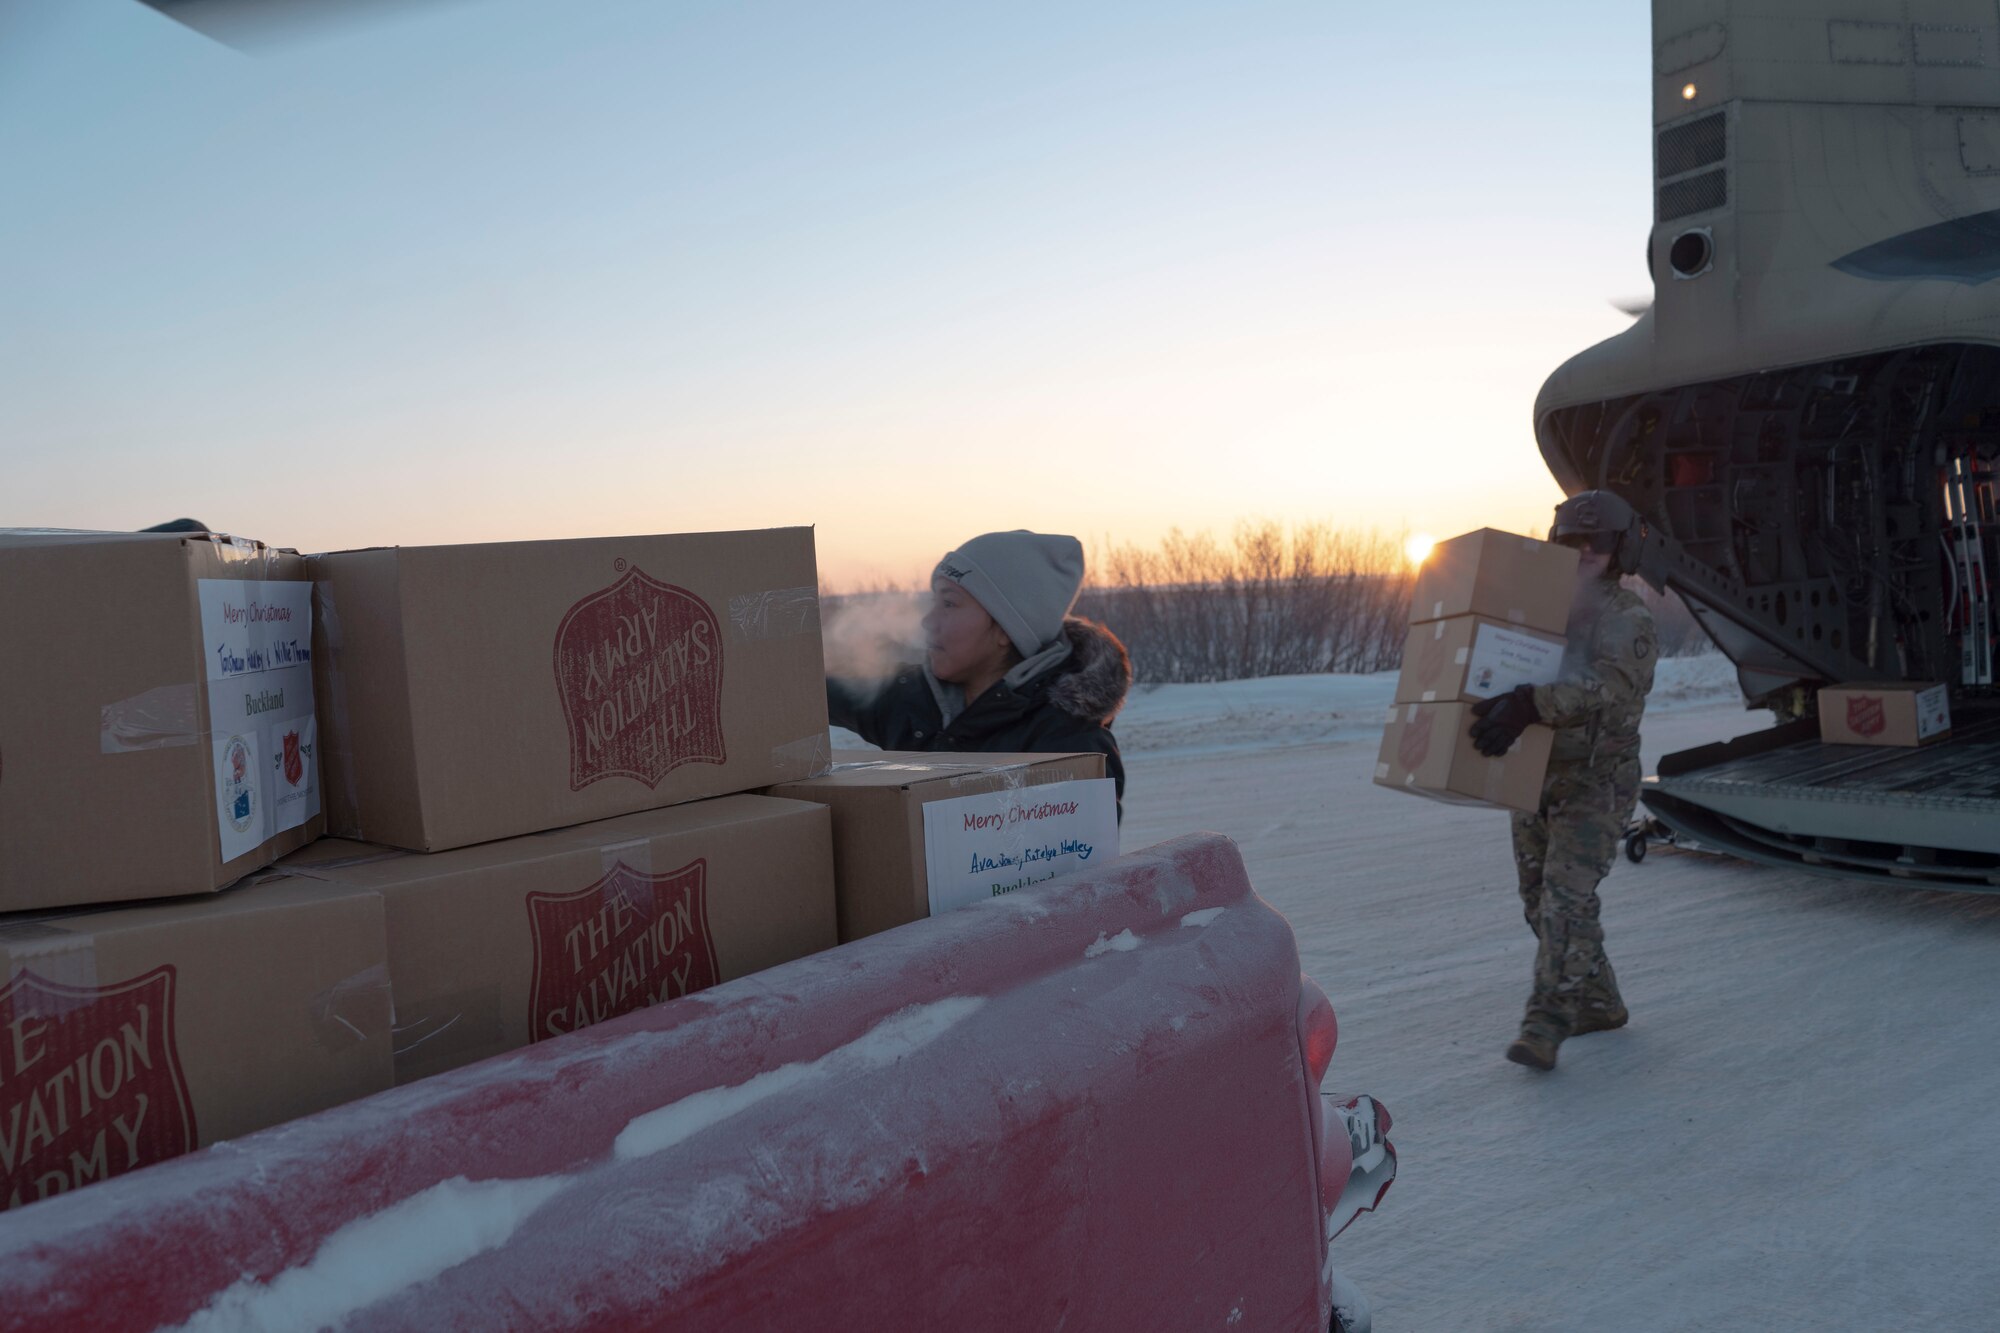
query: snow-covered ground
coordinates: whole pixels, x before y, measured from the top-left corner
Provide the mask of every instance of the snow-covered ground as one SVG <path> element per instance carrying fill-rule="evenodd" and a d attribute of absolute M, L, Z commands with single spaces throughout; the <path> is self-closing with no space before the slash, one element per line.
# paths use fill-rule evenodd
<path fill-rule="evenodd" d="M 1336 1263 L 1375 1300 L 1377 1330 L 1990 1330 L 2000 1320 L 2000 897 L 1875 889 L 1683 852 L 1618 863 L 1604 886 L 1607 943 L 1633 1014 L 1630 1028 L 1566 1043 L 1557 1072 L 1539 1075 L 1502 1059 L 1527 991 L 1534 942 L 1519 914 L 1504 814 L 1438 805 L 1369 782 L 1391 677 L 1306 678 L 1158 688 L 1134 699 L 1117 727 L 1130 766 L 1123 844 L 1130 849 L 1200 827 L 1237 838 L 1259 891 L 1293 922 L 1306 969 L 1333 997 L 1342 1030 L 1329 1088 L 1375 1093 L 1393 1111 L 1402 1172 L 1382 1212 L 1362 1217 L 1336 1244 Z M 1726 662 L 1710 657 L 1664 662 L 1646 728 L 1647 756 L 1767 726 L 1769 715 L 1742 710 Z"/>
<path fill-rule="evenodd" d="M 1655 850 L 1642 865 L 1619 860 L 1603 887 L 1607 945 L 1633 1016 L 1627 1029 L 1566 1042 L 1556 1072 L 1541 1075 L 1503 1060 L 1526 998 L 1535 943 L 1520 915 L 1504 813 L 1435 804 L 1369 781 L 1394 676 L 1285 678 L 1156 688 L 1134 696 L 1115 727 L 1129 766 L 1122 846 L 1133 849 L 1195 829 L 1218 829 L 1239 841 L 1258 891 L 1292 921 L 1306 970 L 1334 999 L 1341 1031 L 1328 1090 L 1373 1093 L 1392 1110 L 1402 1170 L 1382 1211 L 1360 1218 L 1336 1244 L 1335 1262 L 1374 1299 L 1379 1332 L 1733 1330 L 1994 1330 L 2000 1319 L 2000 896 L 1879 889 L 1693 853 Z M 1769 726 L 1769 713 L 1744 711 L 1724 657 L 1662 660 L 1644 731 L 1646 758 Z"/>
<path fill-rule="evenodd" d="M 1397 675 L 1392 671 L 1363 676 L 1314 675 L 1273 677 L 1208 684 L 1141 687 L 1118 718 L 1115 729 L 1123 753 L 1212 754 L 1314 742 L 1379 741 Z M 1733 666 L 1720 653 L 1660 661 L 1649 707 L 1656 712 L 1738 698 Z"/>

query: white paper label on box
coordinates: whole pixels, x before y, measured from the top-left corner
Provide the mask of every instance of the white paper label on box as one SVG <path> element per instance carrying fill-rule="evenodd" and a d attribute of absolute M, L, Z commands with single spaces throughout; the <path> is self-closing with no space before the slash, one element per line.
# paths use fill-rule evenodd
<path fill-rule="evenodd" d="M 310 581 L 201 580 L 198 591 L 206 669 L 220 858 L 224 863 L 246 854 L 277 833 L 307 823 L 320 809 L 311 659 L 311 585 Z"/>
<path fill-rule="evenodd" d="M 1510 692 L 1520 684 L 1538 685 L 1552 683 L 1559 677 L 1564 644 L 1493 625 L 1479 625 L 1466 668 L 1465 692 L 1480 699 Z"/>
<path fill-rule="evenodd" d="M 1948 686 L 1938 685 L 1917 693 L 1915 700 L 1917 735 L 1921 741 L 1950 729 L 1949 698 Z"/>
<path fill-rule="evenodd" d="M 934 916 L 1088 867 L 1106 864 L 1119 855 L 1115 781 L 1105 778 L 1073 780 L 929 802 L 923 806 L 930 913 Z"/>

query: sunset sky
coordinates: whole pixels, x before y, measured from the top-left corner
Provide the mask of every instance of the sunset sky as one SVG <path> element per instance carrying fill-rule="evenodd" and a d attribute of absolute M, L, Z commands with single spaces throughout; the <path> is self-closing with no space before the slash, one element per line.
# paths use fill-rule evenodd
<path fill-rule="evenodd" d="M 1608 300 L 1647 293 L 1649 9 L 1644 3 L 1178 3 L 676 3 L 658 0 L 453 0 L 250 55 L 203 38 L 131 0 L 0 0 L 0 526 L 131 528 L 182 514 L 299 549 L 815 524 L 824 578 L 838 585 L 919 577 L 945 548 L 979 531 L 1022 526 L 1121 543 L 1260 517 L 1445 535 L 1480 525 L 1538 529 L 1558 495 L 1534 447 L 1528 414 L 1539 383 L 1564 357 L 1626 326 Z"/>

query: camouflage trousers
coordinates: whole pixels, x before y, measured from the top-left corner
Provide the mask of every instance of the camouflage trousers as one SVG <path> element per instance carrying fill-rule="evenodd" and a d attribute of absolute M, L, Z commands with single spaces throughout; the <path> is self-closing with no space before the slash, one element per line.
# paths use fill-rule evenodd
<path fill-rule="evenodd" d="M 1539 940 L 1527 1020 L 1559 1040 L 1573 1030 L 1577 1014 L 1584 1008 L 1617 1009 L 1621 1004 L 1615 976 L 1604 950 L 1597 886 L 1614 861 L 1637 794 L 1641 767 L 1636 755 L 1589 763 L 1552 763 L 1544 784 L 1539 811 L 1514 815 L 1512 822 L 1513 845 L 1524 915 Z"/>

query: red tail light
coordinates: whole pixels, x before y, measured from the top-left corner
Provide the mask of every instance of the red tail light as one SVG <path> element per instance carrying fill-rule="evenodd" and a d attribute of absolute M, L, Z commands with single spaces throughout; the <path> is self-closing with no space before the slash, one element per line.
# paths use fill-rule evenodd
<path fill-rule="evenodd" d="M 1309 1072 L 1311 1089 L 1316 1092 L 1328 1071 L 1337 1041 L 1337 1023 L 1332 1005 L 1322 990 L 1311 980 L 1302 976 L 1298 1021 L 1303 1054 Z"/>

